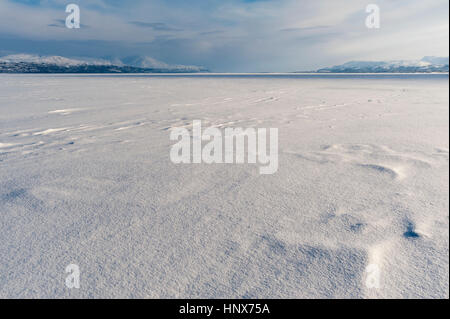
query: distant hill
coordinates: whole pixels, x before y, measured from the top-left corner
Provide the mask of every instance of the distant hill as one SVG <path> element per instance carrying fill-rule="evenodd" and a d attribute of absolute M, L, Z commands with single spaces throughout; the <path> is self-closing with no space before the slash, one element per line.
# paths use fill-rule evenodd
<path fill-rule="evenodd" d="M 150 57 L 130 57 L 122 59 L 116 59 L 112 62 L 108 60 L 100 59 L 74 59 L 58 56 L 43 56 L 24 54 L 17 54 L 0 57 L 0 73 L 184 73 L 207 72 L 206 68 L 196 66 L 170 65 L 156 60 Z"/>
<path fill-rule="evenodd" d="M 155 69 L 170 70 L 173 72 L 197 72 L 208 71 L 205 68 L 196 66 L 176 65 L 170 65 L 147 56 L 132 56 L 130 57 L 126 57 L 121 59 L 122 64 L 125 65 L 139 68 L 150 69 Z"/>
<path fill-rule="evenodd" d="M 449 57 L 436 57 L 428 56 L 418 60 L 383 61 L 353 61 L 345 63 L 344 64 L 317 70 L 318 73 L 420 73 L 443 72 L 449 72 Z"/>

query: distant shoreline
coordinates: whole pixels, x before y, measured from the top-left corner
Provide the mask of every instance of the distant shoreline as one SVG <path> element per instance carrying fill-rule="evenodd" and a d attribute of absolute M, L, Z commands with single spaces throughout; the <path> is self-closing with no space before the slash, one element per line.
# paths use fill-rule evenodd
<path fill-rule="evenodd" d="M 367 76 L 389 76 L 393 77 L 398 76 L 444 76 L 448 76 L 450 72 L 433 72 L 399 73 L 390 73 L 388 72 L 384 73 L 380 72 L 376 73 L 331 73 L 309 72 L 277 72 L 271 73 L 267 72 L 251 73 L 237 73 L 201 72 L 158 72 L 150 73 L 152 72 L 138 73 L 118 73 L 112 72 L 98 73 L 76 72 L 0 72 L 0 74 L 15 75 L 58 75 L 63 76 L 67 75 L 90 76 L 153 76 L 174 76 L 207 77 L 218 77 L 222 76 L 227 77 L 245 77 L 249 76 L 262 77 L 280 76 L 293 77 L 309 76 L 312 77 L 331 77 L 360 76 L 362 77 Z"/>

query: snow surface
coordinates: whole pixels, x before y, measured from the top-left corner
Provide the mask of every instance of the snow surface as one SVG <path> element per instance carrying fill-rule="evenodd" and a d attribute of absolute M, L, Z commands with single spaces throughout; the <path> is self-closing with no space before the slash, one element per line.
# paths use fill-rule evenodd
<path fill-rule="evenodd" d="M 175 298 L 180 297 L 295 298 L 449 298 L 449 107 L 448 76 L 361 77 L 307 77 L 117 76 L 0 75 L 0 297 L 58 297 L 62 298 L 99 297 Z M 202 120 L 204 125 L 279 128 L 279 169 L 275 175 L 260 175 L 256 164 L 173 164 L 170 160 L 169 128 L 190 125 L 193 120 Z M 80 265 L 80 289 L 67 289 L 65 267 L 70 264 Z M 376 265 L 380 271 L 380 288 L 366 286 L 368 265 Z"/>

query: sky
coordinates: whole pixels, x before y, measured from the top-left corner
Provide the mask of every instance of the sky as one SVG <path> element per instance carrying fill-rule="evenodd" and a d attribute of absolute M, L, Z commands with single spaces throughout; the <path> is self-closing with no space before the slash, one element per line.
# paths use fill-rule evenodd
<path fill-rule="evenodd" d="M 449 0 L 443 0 L 226 0 L 6 0 L 0 0 L 0 56 L 20 53 L 114 59 L 129 56 L 148 56 L 168 64 L 203 66 L 214 72 L 284 72 L 313 70 L 354 60 L 384 60 L 419 59 L 425 56 L 449 56 Z M 66 7 L 70 2 L 80 6 L 81 29 L 69 29 L 65 27 Z M 373 3 L 380 7 L 380 28 L 367 28 L 365 22 L 367 17 L 366 6 Z"/>

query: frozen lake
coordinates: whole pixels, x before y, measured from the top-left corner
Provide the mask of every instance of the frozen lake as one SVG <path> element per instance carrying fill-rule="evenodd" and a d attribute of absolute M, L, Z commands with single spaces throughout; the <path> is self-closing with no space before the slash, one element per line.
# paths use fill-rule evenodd
<path fill-rule="evenodd" d="M 449 298 L 449 104 L 448 75 L 320 75 L 304 74 L 216 75 L 0 75 L 0 297 L 50 297 L 71 298 L 90 297 L 189 298 L 390 298 Z M 175 164 L 170 161 L 170 129 L 180 127 L 190 128 L 194 120 L 201 120 L 205 127 L 279 128 L 279 168 L 274 175 L 259 175 L 257 166 L 250 164 Z M 67 289 L 65 267 L 70 264 L 80 265 L 80 289 Z M 371 285 L 374 274 L 378 282 Z"/>

